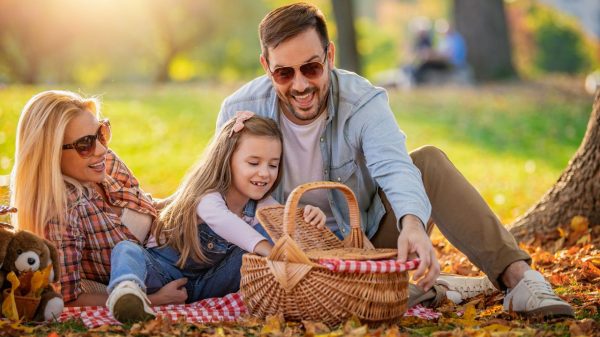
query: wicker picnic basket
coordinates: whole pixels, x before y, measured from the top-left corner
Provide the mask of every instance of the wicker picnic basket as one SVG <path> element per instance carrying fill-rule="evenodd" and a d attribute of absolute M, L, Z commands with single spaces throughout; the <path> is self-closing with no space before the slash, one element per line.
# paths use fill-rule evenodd
<path fill-rule="evenodd" d="M 367 323 L 396 322 L 403 315 L 407 308 L 408 290 L 408 272 L 392 273 L 345 273 L 333 272 L 315 261 L 321 258 L 330 258 L 353 259 L 359 257 L 373 259 L 390 257 L 393 250 L 375 249 L 361 231 L 358 204 L 352 191 L 346 185 L 330 182 L 316 182 L 302 185 L 296 188 L 290 195 L 285 206 L 270 206 L 259 209 L 257 215 L 261 223 L 276 242 L 271 254 L 266 257 L 250 254 L 244 254 L 241 271 L 241 292 L 249 312 L 255 316 L 264 317 L 281 313 L 288 320 L 306 320 L 319 321 L 334 326 L 354 316 Z M 297 207 L 302 194 L 308 191 L 321 188 L 341 190 L 347 200 L 350 214 L 351 233 L 346 240 L 341 241 L 327 229 L 321 230 L 303 221 L 302 208 Z"/>

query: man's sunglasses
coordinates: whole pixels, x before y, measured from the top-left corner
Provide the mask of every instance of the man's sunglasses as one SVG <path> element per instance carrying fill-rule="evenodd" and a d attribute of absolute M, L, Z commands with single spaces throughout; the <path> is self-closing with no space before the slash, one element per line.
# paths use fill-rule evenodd
<path fill-rule="evenodd" d="M 302 75 L 308 79 L 313 80 L 319 78 L 323 73 L 325 65 L 327 61 L 327 55 L 328 45 L 325 49 L 325 54 L 323 62 L 315 61 L 308 62 L 300 65 L 279 67 L 271 71 L 269 67 L 269 70 L 275 82 L 281 85 L 285 85 L 292 81 L 295 76 L 295 68 L 298 68 Z"/>
<path fill-rule="evenodd" d="M 95 135 L 89 135 L 85 136 L 78 139 L 74 142 L 70 144 L 66 144 L 62 146 L 62 150 L 73 149 L 78 153 L 80 157 L 85 158 L 89 158 L 94 154 L 96 147 L 96 140 L 98 140 L 103 146 L 107 145 L 111 138 L 111 132 L 110 123 L 108 119 L 100 121 L 100 125 Z"/>

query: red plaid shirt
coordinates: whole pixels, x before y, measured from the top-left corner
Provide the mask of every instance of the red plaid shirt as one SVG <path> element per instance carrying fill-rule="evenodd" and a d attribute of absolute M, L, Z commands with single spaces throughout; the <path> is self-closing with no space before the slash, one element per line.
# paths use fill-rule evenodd
<path fill-rule="evenodd" d="M 120 218 L 104 200 L 96 190 L 90 187 L 84 187 L 83 193 L 78 192 L 75 187 L 67 183 L 68 191 L 68 206 L 65 225 L 60 226 L 57 219 L 52 220 L 45 226 L 45 235 L 47 239 L 55 243 L 59 251 L 59 257 L 61 265 L 61 273 L 60 280 L 62 293 L 65 303 L 76 299 L 81 294 L 80 279 L 88 279 L 105 284 L 109 282 L 111 266 L 110 260 L 112 248 L 119 242 L 125 240 L 130 240 L 140 243 L 125 225 L 121 224 Z M 130 171 L 114 152 L 108 151 L 106 158 L 106 178 L 101 184 L 111 205 L 116 207 L 127 208 L 156 217 L 156 211 L 152 204 L 152 199 L 141 190 L 137 180 Z"/>

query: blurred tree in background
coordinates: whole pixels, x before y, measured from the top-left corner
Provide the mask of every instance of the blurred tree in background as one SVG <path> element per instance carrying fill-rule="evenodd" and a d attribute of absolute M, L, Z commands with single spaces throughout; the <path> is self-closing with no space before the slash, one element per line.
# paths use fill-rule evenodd
<path fill-rule="evenodd" d="M 339 56 L 339 67 L 351 71 L 361 74 L 362 73 L 360 59 L 357 48 L 357 35 L 354 27 L 355 23 L 354 4 L 352 0 L 332 0 L 332 2 L 336 23 L 338 30 L 338 41 L 337 48 Z"/>
<path fill-rule="evenodd" d="M 467 61 L 472 67 L 475 77 L 480 80 L 492 80 L 516 76 L 512 61 L 512 49 L 510 43 L 503 0 L 453 0 L 453 20 L 457 30 L 465 39 L 467 46 Z"/>
<path fill-rule="evenodd" d="M 0 0 L 0 83 L 77 83 L 89 88 L 103 83 L 124 82 L 212 81 L 225 82 L 246 80 L 263 73 L 258 61 L 260 50 L 257 31 L 259 22 L 269 10 L 292 1 L 283 0 L 225 1 L 193 0 L 105 0 L 99 1 L 65 0 Z M 328 17 L 331 37 L 336 42 L 338 67 L 359 71 L 368 78 L 384 70 L 401 66 L 407 62 L 406 52 L 412 41 L 410 25 L 415 18 L 426 17 L 432 22 L 441 19 L 450 19 L 456 14 L 457 25 L 466 36 L 471 60 L 477 74 L 485 74 L 481 69 L 507 63 L 511 45 L 496 42 L 490 36 L 502 37 L 498 41 L 508 41 L 503 31 L 509 28 L 515 69 L 526 76 L 554 72 L 581 73 L 598 66 L 598 42 L 583 34 L 575 20 L 533 0 L 507 1 L 445 0 L 379 0 L 365 1 L 343 0 L 312 0 Z M 507 66 L 489 73 L 509 74 L 511 68 Z M 473 55 L 482 55 L 479 62 Z M 344 62 L 352 60 L 356 66 Z M 502 20 L 506 8 L 506 18 Z"/>
<path fill-rule="evenodd" d="M 56 66 L 62 66 L 65 59 L 64 49 L 68 48 L 69 41 L 73 35 L 68 23 L 62 15 L 60 9 L 48 2 L 39 2 L 16 0 L 2 0 L 0 4 L 0 60 L 9 78 L 15 81 L 28 84 L 36 83 L 40 78 L 41 73 L 45 67 Z"/>

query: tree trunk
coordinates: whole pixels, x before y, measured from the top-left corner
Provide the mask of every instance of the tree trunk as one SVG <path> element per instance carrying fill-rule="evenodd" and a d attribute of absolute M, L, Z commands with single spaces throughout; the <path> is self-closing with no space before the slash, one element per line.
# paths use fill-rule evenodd
<path fill-rule="evenodd" d="M 467 60 L 473 70 L 476 80 L 492 80 L 517 76 L 512 61 L 511 50 L 503 0 L 454 0 L 453 12 L 455 29 L 464 37 L 467 47 Z"/>
<path fill-rule="evenodd" d="M 353 0 L 332 0 L 332 3 L 338 31 L 338 52 L 340 68 L 361 74 L 361 66 L 356 44 L 356 33 L 354 25 L 354 15 Z"/>
<path fill-rule="evenodd" d="M 600 225 L 600 90 L 596 96 L 586 133 L 579 148 L 558 180 L 554 185 L 541 199 L 537 204 L 530 209 L 521 217 L 515 220 L 510 231 L 518 241 L 527 241 L 537 236 L 551 237 L 555 234 L 557 227 L 569 224 L 573 216 L 580 215 L 588 218 L 591 225 Z"/>

